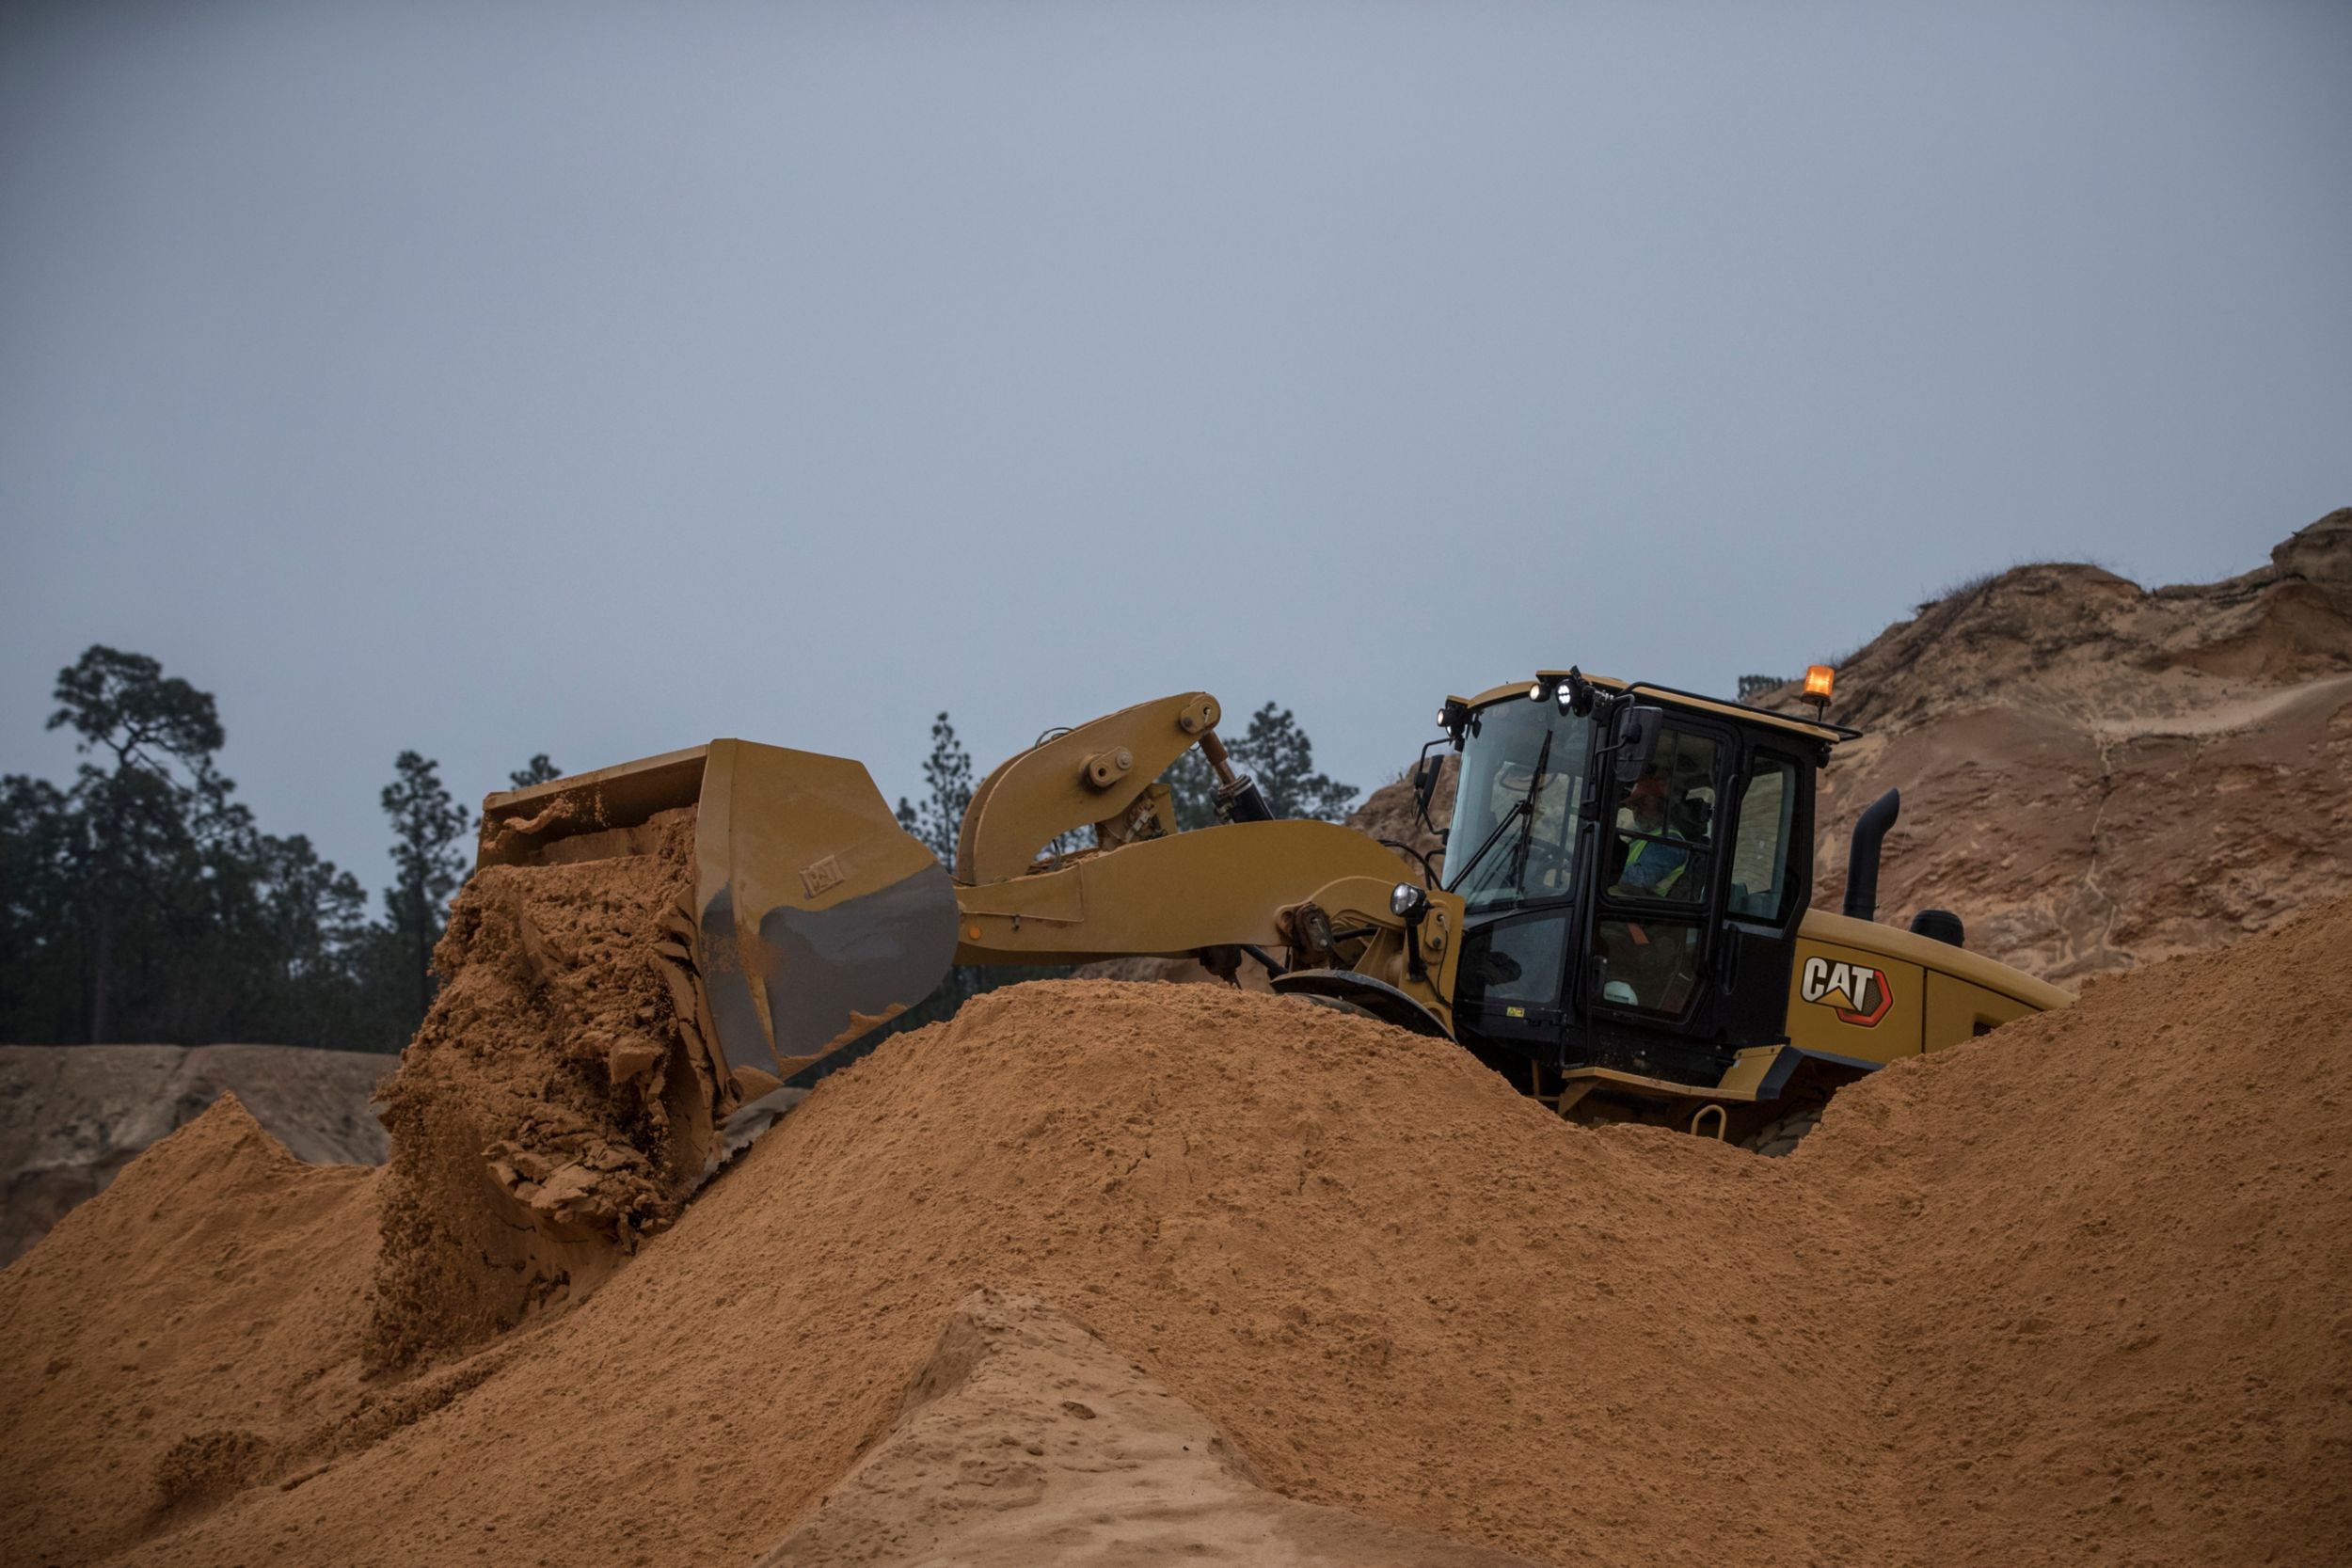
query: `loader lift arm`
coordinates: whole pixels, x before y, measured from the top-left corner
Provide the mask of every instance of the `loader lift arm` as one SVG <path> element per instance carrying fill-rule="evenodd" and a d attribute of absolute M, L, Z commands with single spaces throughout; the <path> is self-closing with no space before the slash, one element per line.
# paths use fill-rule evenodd
<path fill-rule="evenodd" d="M 964 816 L 958 847 L 959 963 L 1073 963 L 1129 956 L 1181 957 L 1220 947 L 1283 947 L 1301 970 L 1343 967 L 1406 992 L 1443 1025 L 1449 1023 L 1454 933 L 1458 929 L 1459 901 L 1438 894 L 1419 929 L 1418 947 L 1431 973 L 1412 975 L 1403 922 L 1390 905 L 1401 867 L 1392 853 L 1360 832 L 1318 820 L 1239 820 L 1178 833 L 1161 774 L 1196 743 L 1209 755 L 1226 800 L 1248 800 L 1255 787 L 1233 776 L 1214 730 L 1221 710 L 1210 693 L 1192 692 L 1139 704 L 1065 732 L 998 766 L 977 788 Z M 1091 826 L 1098 847 L 1041 861 L 1041 852 L 1062 834 Z"/>

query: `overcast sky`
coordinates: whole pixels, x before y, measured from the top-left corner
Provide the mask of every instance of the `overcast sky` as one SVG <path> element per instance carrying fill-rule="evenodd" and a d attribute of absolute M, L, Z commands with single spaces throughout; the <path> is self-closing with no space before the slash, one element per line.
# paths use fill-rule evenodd
<path fill-rule="evenodd" d="M 951 709 L 984 768 L 1044 730 L 1171 690 L 1294 705 L 1332 772 L 1369 787 L 1410 759 L 1438 698 L 1565 663 L 1714 690 L 1856 645 L 1951 579 L 2027 558 L 2096 559 L 2147 584 L 2234 574 L 2352 491 L 2352 4 L 1087 5 L 76 4 L 0 11 L 0 768 L 65 777 L 71 748 L 40 728 L 56 671 L 94 641 L 149 653 L 221 700 L 229 770 L 270 831 L 308 832 L 373 887 L 387 878 L 375 794 L 400 748 L 426 752 L 469 801 L 542 749 L 574 771 L 730 734 L 863 758 L 892 795 L 914 789 L 931 713 Z"/>

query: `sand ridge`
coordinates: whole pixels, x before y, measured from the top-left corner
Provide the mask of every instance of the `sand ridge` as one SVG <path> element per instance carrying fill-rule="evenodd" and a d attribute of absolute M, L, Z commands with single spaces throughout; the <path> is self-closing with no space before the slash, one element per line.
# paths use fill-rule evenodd
<path fill-rule="evenodd" d="M 1836 908 L 1843 893 L 1848 834 L 1861 809 L 1890 786 L 1903 791 L 1902 819 L 1884 843 L 1880 918 L 1900 926 L 1922 907 L 1949 908 L 1966 920 L 1971 946 L 2058 984 L 2223 944 L 2274 927 L 2352 880 L 2352 508 L 2312 522 L 2275 548 L 2266 566 L 2217 583 L 2145 590 L 2091 565 L 2024 565 L 1958 589 L 1893 626 L 1842 662 L 1832 717 L 1867 733 L 1836 750 L 1820 784 L 1818 907 Z M 1798 712 L 1793 686 L 1761 701 Z"/>

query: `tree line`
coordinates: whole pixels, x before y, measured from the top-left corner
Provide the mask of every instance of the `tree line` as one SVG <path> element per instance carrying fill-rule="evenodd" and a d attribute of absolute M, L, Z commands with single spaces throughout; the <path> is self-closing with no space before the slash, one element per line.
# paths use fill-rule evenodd
<path fill-rule="evenodd" d="M 68 784 L 14 773 L 0 778 L 0 1043 L 254 1042 L 397 1052 L 421 1021 L 437 988 L 430 958 L 469 866 L 473 813 L 452 797 L 433 758 L 402 750 L 381 795 L 394 874 L 373 911 L 357 877 L 320 855 L 307 835 L 264 832 L 216 764 L 226 737 L 215 699 L 143 655 L 94 644 L 57 676 L 48 728 L 71 730 L 81 760 Z M 1267 703 L 1229 748 L 1236 764 L 1254 776 L 1277 816 L 1340 818 L 1357 792 L 1313 768 L 1311 743 L 1289 709 Z M 952 867 L 956 833 L 977 780 L 971 756 L 944 711 L 933 723 L 921 799 L 899 800 L 900 822 Z M 977 990 L 1054 971 L 960 968 L 906 1022 L 944 1018 Z M 1184 829 L 1214 821 L 1213 778 L 1197 750 L 1166 773 Z M 516 788 L 562 776 L 544 752 L 508 776 Z"/>
<path fill-rule="evenodd" d="M 0 779 L 0 1039 L 11 1043 L 212 1042 L 236 1040 L 396 1052 L 415 1030 L 434 994 L 430 958 L 469 863 L 464 844 L 474 818 L 451 795 L 433 758 L 402 750 L 379 798 L 390 833 L 394 875 L 373 916 L 358 878 L 321 856 L 307 835 L 263 832 L 215 762 L 226 737 L 215 699 L 146 656 L 95 644 L 58 675 L 48 728 L 72 730 L 82 760 L 67 785 L 15 773 Z M 511 776 L 517 785 L 559 775 L 543 753 Z"/>

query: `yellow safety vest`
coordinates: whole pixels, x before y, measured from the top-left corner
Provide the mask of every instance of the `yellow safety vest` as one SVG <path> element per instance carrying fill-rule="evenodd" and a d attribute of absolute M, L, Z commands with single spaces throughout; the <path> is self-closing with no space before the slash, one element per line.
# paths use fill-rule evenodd
<path fill-rule="evenodd" d="M 1651 891 L 1655 896 L 1665 897 L 1690 865 L 1689 852 L 1685 849 L 1683 861 L 1664 876 Z M 1631 845 L 1618 880 L 1624 881 L 1624 872 L 1629 872 L 1639 861 L 1644 850 L 1657 840 L 1640 839 Z"/>

